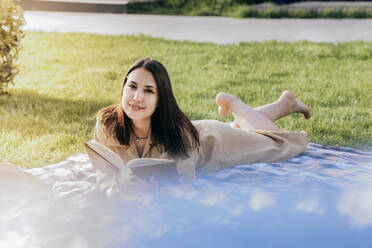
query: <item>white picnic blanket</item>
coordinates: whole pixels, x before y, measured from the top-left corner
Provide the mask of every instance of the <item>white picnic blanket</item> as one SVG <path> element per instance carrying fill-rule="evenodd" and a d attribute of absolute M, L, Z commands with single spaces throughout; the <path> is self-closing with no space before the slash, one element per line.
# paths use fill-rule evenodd
<path fill-rule="evenodd" d="M 106 175 L 92 167 L 86 154 L 77 154 L 57 164 L 31 169 L 23 169 L 10 164 L 0 163 L 0 247 L 91 247 L 95 248 L 108 247 L 163 247 L 162 237 L 174 245 L 179 244 L 176 238 L 187 234 L 208 236 L 212 227 L 233 228 L 233 233 L 247 230 L 254 221 L 243 221 L 247 215 L 252 216 L 263 209 L 272 209 L 276 206 L 282 217 L 286 220 L 292 216 L 295 210 L 322 216 L 328 211 L 332 217 L 335 212 L 350 219 L 353 226 L 359 228 L 372 228 L 372 201 L 369 200 L 372 193 L 372 188 L 363 185 L 372 185 L 372 153 L 341 147 L 326 146 L 310 143 L 306 152 L 285 162 L 277 163 L 262 163 L 232 167 L 196 179 L 193 185 L 174 186 L 156 191 L 137 181 L 121 181 Z M 275 196 L 276 192 L 293 192 L 296 197 L 295 201 L 284 197 Z M 217 237 L 213 236 L 213 247 L 221 247 L 225 244 Z M 278 226 L 272 230 L 274 241 L 276 233 L 284 227 Z M 268 219 L 263 219 L 259 223 L 272 223 L 273 218 L 269 215 Z M 290 205 L 290 211 L 283 210 L 280 203 Z M 338 193 L 322 196 L 324 190 Z M 325 202 L 333 200 L 331 207 L 326 207 Z M 348 190 L 355 186 L 357 190 Z M 229 240 L 226 235 L 222 240 Z M 281 225 L 288 222 L 282 220 Z M 251 231 L 258 230 L 255 226 Z M 324 221 L 329 217 L 323 216 Z"/>

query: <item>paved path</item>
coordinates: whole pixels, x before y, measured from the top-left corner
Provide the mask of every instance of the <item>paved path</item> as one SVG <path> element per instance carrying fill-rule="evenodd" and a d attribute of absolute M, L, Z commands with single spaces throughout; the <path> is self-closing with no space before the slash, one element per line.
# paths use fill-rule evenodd
<path fill-rule="evenodd" d="M 34 30 L 50 32 L 78 32 L 115 35 L 126 34 L 145 34 L 150 36 L 176 40 L 187 40 L 203 42 L 212 42 L 220 44 L 224 44 L 248 41 L 263 41 L 267 40 L 290 41 L 306 40 L 320 42 L 343 42 L 361 40 L 368 41 L 372 41 L 372 19 L 240 19 L 220 17 L 197 17 L 120 14 L 82 13 L 56 12 L 30 11 L 25 11 L 25 18 L 27 22 L 24 30 Z"/>

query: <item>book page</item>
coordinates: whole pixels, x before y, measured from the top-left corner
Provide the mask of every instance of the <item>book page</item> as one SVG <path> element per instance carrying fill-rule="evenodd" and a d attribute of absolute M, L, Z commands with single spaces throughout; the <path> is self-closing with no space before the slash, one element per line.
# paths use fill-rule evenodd
<path fill-rule="evenodd" d="M 89 146 L 85 144 L 86 150 L 89 157 L 89 159 L 92 165 L 100 171 L 105 174 L 107 174 L 110 176 L 114 176 L 114 177 L 120 174 L 120 170 L 94 150 L 89 147 Z"/>
<path fill-rule="evenodd" d="M 120 168 L 125 165 L 124 164 L 124 163 L 120 157 L 114 152 L 107 147 L 93 139 L 85 143 L 93 150 L 94 150 L 103 157 L 115 166 L 119 168 Z"/>
<path fill-rule="evenodd" d="M 92 164 L 98 169 L 106 170 L 108 167 L 112 167 L 117 169 L 117 172 L 119 172 L 121 176 L 128 176 L 132 174 L 131 169 L 127 166 L 126 166 L 121 158 L 115 153 L 108 148 L 94 140 L 91 140 L 87 142 L 86 141 L 85 145 L 87 153 Z"/>

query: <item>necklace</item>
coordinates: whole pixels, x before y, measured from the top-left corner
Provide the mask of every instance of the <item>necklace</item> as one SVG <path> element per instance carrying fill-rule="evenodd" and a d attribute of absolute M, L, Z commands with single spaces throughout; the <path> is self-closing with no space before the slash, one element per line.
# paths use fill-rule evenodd
<path fill-rule="evenodd" d="M 148 137 L 148 133 L 146 137 L 139 137 L 133 132 L 134 135 L 136 139 L 134 140 L 138 143 L 140 140 L 144 139 L 147 139 Z"/>

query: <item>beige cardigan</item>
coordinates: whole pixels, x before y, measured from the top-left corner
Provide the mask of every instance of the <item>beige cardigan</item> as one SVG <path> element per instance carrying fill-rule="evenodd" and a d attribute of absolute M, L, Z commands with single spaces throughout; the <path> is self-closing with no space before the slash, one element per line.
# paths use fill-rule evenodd
<path fill-rule="evenodd" d="M 201 120 L 192 122 L 199 134 L 200 142 L 200 148 L 193 151 L 188 159 L 176 160 L 179 174 L 189 177 L 193 177 L 229 167 L 239 165 L 261 162 L 277 162 L 287 160 L 305 151 L 307 146 L 307 136 L 306 132 L 271 131 L 249 130 L 244 130 L 240 128 L 233 128 L 229 124 L 215 120 Z M 107 136 L 103 130 L 102 124 L 97 120 L 94 137 L 99 142 L 107 146 L 121 157 L 126 164 L 132 159 L 139 157 L 134 141 L 128 146 L 121 145 L 114 135 Z M 151 142 L 151 135 L 149 135 L 142 154 L 143 158 L 169 158 L 168 154 L 164 151 L 164 147 L 160 145 L 152 147 Z"/>

